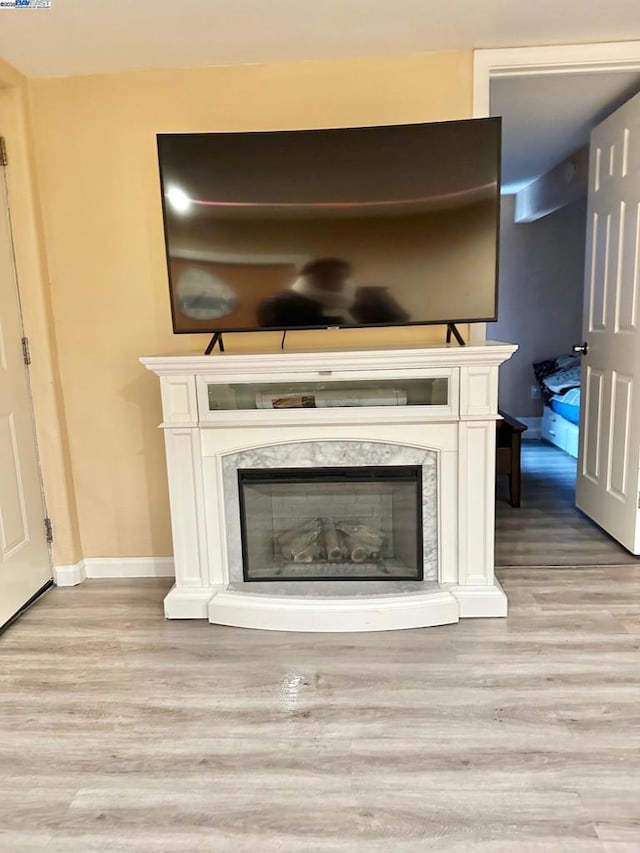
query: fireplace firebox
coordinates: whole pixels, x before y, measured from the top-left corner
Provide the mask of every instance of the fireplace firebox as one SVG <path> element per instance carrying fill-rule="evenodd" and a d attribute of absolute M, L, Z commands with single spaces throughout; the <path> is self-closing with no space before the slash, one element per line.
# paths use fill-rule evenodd
<path fill-rule="evenodd" d="M 422 470 L 420 466 L 364 466 L 358 467 L 238 469 L 238 477 L 243 567 L 244 581 L 377 580 L 423 580 L 422 501 Z"/>

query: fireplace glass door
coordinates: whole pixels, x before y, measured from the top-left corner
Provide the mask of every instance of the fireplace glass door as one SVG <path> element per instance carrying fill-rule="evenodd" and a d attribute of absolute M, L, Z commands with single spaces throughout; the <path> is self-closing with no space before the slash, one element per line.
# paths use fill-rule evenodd
<path fill-rule="evenodd" d="M 309 580 L 423 580 L 422 539 L 422 471 L 420 466 L 371 466 L 367 467 L 273 469 L 240 469 L 238 473 L 244 581 Z"/>

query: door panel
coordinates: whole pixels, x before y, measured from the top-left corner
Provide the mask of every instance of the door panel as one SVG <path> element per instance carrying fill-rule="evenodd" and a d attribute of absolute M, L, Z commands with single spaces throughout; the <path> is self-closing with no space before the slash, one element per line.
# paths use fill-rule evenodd
<path fill-rule="evenodd" d="M 602 436 L 602 396 L 603 374 L 587 365 L 586 375 L 584 381 L 586 394 L 584 402 L 588 415 L 585 429 L 583 463 L 582 468 L 584 476 L 588 477 L 595 484 L 599 483 L 600 469 L 600 443 Z"/>
<path fill-rule="evenodd" d="M 622 172 L 624 177 L 640 172 L 640 148 L 637 137 L 640 135 L 640 117 L 628 115 L 628 125 L 624 131 L 624 146 Z"/>
<path fill-rule="evenodd" d="M 13 412 L 6 416 L 0 416 L 0 457 L 3 461 L 3 473 L 0 482 L 0 557 L 4 562 L 24 546 L 28 542 L 29 534 L 24 495 L 21 483 L 21 476 L 17 437 L 15 431 L 15 424 Z"/>
<path fill-rule="evenodd" d="M 623 501 L 628 497 L 629 467 L 629 453 L 632 394 L 633 378 L 619 375 L 615 369 L 612 373 L 612 401 L 610 411 L 610 419 L 609 434 L 616 434 L 616 441 L 609 441 L 609 455 L 607 473 L 608 478 L 607 489 L 611 495 Z"/>
<path fill-rule="evenodd" d="M 637 317 L 638 287 L 640 279 L 640 257 L 638 249 L 640 245 L 640 204 L 633 205 L 628 208 L 624 200 L 621 204 L 621 229 L 624 237 L 621 244 L 620 273 L 617 278 L 616 289 L 616 332 L 634 332 L 637 328 Z"/>
<path fill-rule="evenodd" d="M 51 579 L 48 549 L 44 528 L 44 513 L 33 422 L 28 376 L 22 352 L 22 327 L 14 263 L 4 169 L 0 167 L 0 626 L 9 619 Z"/>
<path fill-rule="evenodd" d="M 593 220 L 594 248 L 592 263 L 592 277 L 590 299 L 589 322 L 588 331 L 606 329 L 606 305 L 607 287 L 609 279 L 610 255 L 611 216 L 600 217 L 598 213 L 594 211 Z"/>
<path fill-rule="evenodd" d="M 633 553 L 640 553 L 638 505 L 640 442 L 640 412 L 638 386 L 640 379 L 640 333 L 638 329 L 638 291 L 640 271 L 640 96 L 635 96 L 593 131 L 591 141 L 585 288 L 584 335 L 589 347 L 583 363 L 583 397 L 576 505 Z"/>

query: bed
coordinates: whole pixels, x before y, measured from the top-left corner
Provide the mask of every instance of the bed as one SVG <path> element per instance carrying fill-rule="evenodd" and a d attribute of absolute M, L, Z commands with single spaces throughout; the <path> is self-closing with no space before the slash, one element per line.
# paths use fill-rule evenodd
<path fill-rule="evenodd" d="M 574 356 L 560 356 L 554 359 L 532 365 L 540 385 L 544 405 L 541 434 L 542 438 L 555 445 L 576 459 L 578 455 L 580 408 L 580 359 Z"/>

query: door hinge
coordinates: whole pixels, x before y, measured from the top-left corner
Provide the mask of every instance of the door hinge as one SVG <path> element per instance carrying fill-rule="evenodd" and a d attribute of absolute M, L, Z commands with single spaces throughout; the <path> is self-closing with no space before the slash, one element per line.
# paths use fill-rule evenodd
<path fill-rule="evenodd" d="M 24 362 L 27 366 L 31 364 L 30 345 L 28 337 L 22 337 L 22 344 L 23 356 Z"/>
<path fill-rule="evenodd" d="M 44 524 L 47 544 L 52 545 L 54 540 L 53 535 L 53 530 L 52 523 L 51 519 L 48 517 L 44 519 Z"/>
<path fill-rule="evenodd" d="M 6 145 L 4 137 L 0 136 L 0 166 L 8 166 L 7 152 Z"/>

